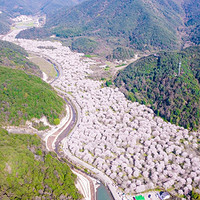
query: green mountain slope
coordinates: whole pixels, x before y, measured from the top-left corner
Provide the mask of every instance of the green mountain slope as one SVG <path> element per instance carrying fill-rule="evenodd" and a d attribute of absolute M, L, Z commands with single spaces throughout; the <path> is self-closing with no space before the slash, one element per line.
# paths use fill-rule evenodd
<path fill-rule="evenodd" d="M 0 129 L 0 174 L 0 199 L 45 199 L 80 199 L 81 197 L 76 188 L 74 183 L 76 179 L 76 175 L 72 174 L 71 170 L 64 162 L 60 160 L 53 154 L 47 152 L 38 137 L 29 135 L 22 135 L 9 134 L 4 130 Z"/>
<path fill-rule="evenodd" d="M 127 0 L 123 1 L 119 0 L 89 0 L 71 8 L 61 8 L 58 12 L 48 15 L 46 26 L 43 28 L 22 31 L 17 37 L 28 38 L 33 38 L 48 37 L 55 34 L 58 38 L 67 39 L 72 43 L 77 43 L 76 40 L 80 38 L 88 39 L 92 40 L 98 44 L 98 48 L 93 49 L 94 53 L 108 56 L 110 58 L 114 58 L 114 52 L 111 50 L 117 50 L 117 48 L 125 48 L 131 50 L 146 50 L 151 51 L 165 49 L 178 49 L 189 41 L 199 45 L 200 15 L 200 4 L 198 0 L 184 0 L 180 1 L 176 0 L 132 0 L 134 1 Z M 87 49 L 88 47 L 85 41 L 85 46 L 76 47 L 76 49 Z"/>
<path fill-rule="evenodd" d="M 43 81 L 37 76 L 41 76 L 41 72 L 39 69 L 39 67 L 29 61 L 26 57 L 28 55 L 26 51 L 22 48 L 18 46 L 8 42 L 0 41 L 0 125 L 17 125 L 24 124 L 27 120 L 31 120 L 33 118 L 41 118 L 42 116 L 46 116 L 51 124 L 53 124 L 55 119 L 62 117 L 65 112 L 65 103 L 63 99 L 59 97 L 52 87 Z"/>
<path fill-rule="evenodd" d="M 200 46 L 196 47 L 191 47 L 179 52 L 162 52 L 157 55 L 153 55 L 145 57 L 134 63 L 129 65 L 128 67 L 121 71 L 120 71 L 115 80 L 115 84 L 123 91 L 130 100 L 139 102 L 149 106 L 159 115 L 166 120 L 186 128 L 191 128 L 194 130 L 200 128 L 200 53 Z M 182 61 L 180 75 L 179 74 L 179 61 Z"/>
<path fill-rule="evenodd" d="M 38 75 L 36 76 L 42 77 L 42 73 L 39 68 L 39 67 L 34 64 L 27 59 L 28 54 L 24 49 L 19 46 L 9 42 L 0 40 L 0 65 L 1 65 L 15 69 L 17 69 L 24 70 L 26 73 L 31 74 Z"/>
<path fill-rule="evenodd" d="M 188 28 L 189 40 L 196 44 L 200 45 L 200 1 L 198 0 L 189 1 L 191 0 L 185 0 L 184 7 L 186 14 L 186 23 L 185 23 Z"/>
<path fill-rule="evenodd" d="M 33 118 L 41 118 L 42 116 L 46 116 L 49 122 L 53 124 L 57 118 L 61 118 L 65 112 L 65 102 L 62 98 L 58 96 L 51 86 L 44 82 L 39 78 L 33 75 L 28 75 L 24 72 L 20 70 L 12 69 L 0 66 L 0 109 L 1 107 L 0 114 L 0 125 L 17 125 L 24 124 L 26 120 L 30 120 Z"/>
<path fill-rule="evenodd" d="M 42 12 L 46 14 L 48 14 L 56 11 L 56 10 L 65 6 L 70 7 L 75 5 L 85 0 L 33 0 L 35 1 L 29 0 L 10 0 L 8 1 L 0 0 L 0 10 L 3 10 L 8 12 L 13 15 L 17 15 L 21 14 L 28 15 L 32 15 Z"/>
<path fill-rule="evenodd" d="M 8 32 L 10 29 L 11 22 L 10 18 L 8 14 L 4 12 L 1 12 L 0 15 L 0 34 L 4 34 Z"/>
<path fill-rule="evenodd" d="M 62 10 L 47 21 L 47 26 L 54 27 L 61 27 L 59 28 L 67 27 L 68 30 L 76 30 L 74 35 L 79 34 L 89 36 L 93 36 L 105 38 L 111 42 L 109 43 L 116 43 L 121 44 L 142 50 L 155 48 L 162 49 L 168 48 L 169 49 L 177 48 L 178 44 L 176 33 L 176 28 L 183 23 L 180 16 L 183 12 L 179 4 L 172 0 L 168 1 L 164 0 L 155 1 L 151 0 L 147 1 L 141 0 L 136 0 L 132 1 L 128 0 L 123 1 L 117 0 L 89 0 L 79 5 L 67 10 Z"/>
<path fill-rule="evenodd" d="M 64 7 L 69 8 L 74 6 L 86 0 L 49 0 L 39 9 L 44 13 L 45 13 L 49 15 L 50 14 L 56 13 L 57 11 L 58 10 Z"/>

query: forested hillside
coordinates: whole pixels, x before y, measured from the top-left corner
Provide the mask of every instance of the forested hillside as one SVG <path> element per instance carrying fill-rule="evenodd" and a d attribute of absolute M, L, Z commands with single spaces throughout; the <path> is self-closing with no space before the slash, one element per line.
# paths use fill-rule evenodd
<path fill-rule="evenodd" d="M 23 70 L 27 73 L 29 74 L 33 74 L 41 77 L 42 76 L 42 72 L 40 71 L 39 67 L 34 64 L 27 59 L 28 53 L 22 48 L 21 47 L 9 42 L 0 40 L 0 65 L 11 68 Z"/>
<path fill-rule="evenodd" d="M 129 51 L 135 50 L 148 51 L 171 49 L 178 49 L 189 41 L 199 45 L 200 15 L 200 4 L 198 0 L 193 1 L 189 0 L 178 1 L 176 0 L 165 0 L 153 1 L 137 0 L 131 1 L 127 0 L 123 1 L 119 0 L 89 0 L 71 8 L 62 8 L 57 12 L 52 15 L 48 15 L 45 28 L 26 30 L 20 33 L 17 37 L 28 38 L 33 38 L 48 37 L 55 34 L 58 38 L 71 39 L 74 43 L 80 36 L 92 40 L 97 43 L 99 48 L 95 48 L 93 52 L 103 52 L 110 58 L 114 58 L 115 52 L 111 51 L 120 48 L 125 48 Z M 86 42 L 84 47 L 81 42 L 79 49 L 87 49 L 88 47 Z"/>
<path fill-rule="evenodd" d="M 47 14 L 47 15 L 55 13 L 60 9 L 64 7 L 66 8 L 70 8 L 86 0 L 48 0 L 45 4 L 44 3 L 40 9 L 42 12 Z"/>
<path fill-rule="evenodd" d="M 186 13 L 186 23 L 185 23 L 188 28 L 188 32 L 189 38 L 190 41 L 196 44 L 200 44 L 200 2 L 199 0 L 195 0 L 189 1 L 191 0 L 186 0 L 184 4 L 184 8 Z"/>
<path fill-rule="evenodd" d="M 200 51 L 200 46 L 195 47 L 190 47 L 180 52 L 162 52 L 143 58 L 124 69 L 125 70 L 120 71 L 115 80 L 115 84 L 123 91 L 130 100 L 139 102 L 149 106 L 154 110 L 156 114 L 162 117 L 166 120 L 178 125 L 196 130 L 200 127 Z M 179 75 L 179 61 L 182 62 Z"/>
<path fill-rule="evenodd" d="M 27 120 L 31 120 L 33 118 L 41 118 L 42 116 L 46 116 L 50 123 L 54 124 L 56 119 L 61 119 L 65 112 L 65 103 L 63 99 L 59 97 L 52 87 L 43 81 L 38 77 L 33 74 L 41 76 L 41 72 L 39 69 L 39 67 L 29 61 L 26 57 L 28 55 L 26 51 L 22 48 L 18 46 L 8 42 L 0 41 L 0 105 L 0 125 L 17 125 L 24 124 Z"/>
<path fill-rule="evenodd" d="M 96 0 L 90 0 L 70 9 L 63 9 L 51 18 L 47 20 L 47 27 L 57 27 L 61 29 L 65 28 L 65 32 L 73 31 L 75 36 L 79 35 L 94 36 L 104 38 L 108 41 L 109 44 L 116 44 L 144 50 L 146 49 L 151 50 L 155 48 L 158 49 L 173 49 L 179 46 L 176 34 L 176 27 L 182 24 L 180 16 L 183 13 L 177 2 L 172 0 L 168 1 L 164 0 L 147 2 L 143 0 L 126 1 L 114 0 L 116 1 Z"/>
<path fill-rule="evenodd" d="M 19 134 L 21 135 L 9 134 L 4 130 L 0 129 L 0 174 L 0 199 L 4 200 L 11 199 L 70 199 L 81 199 L 81 195 L 79 194 L 75 186 L 76 175 L 73 174 L 67 164 L 61 160 L 58 160 L 55 154 L 47 152 L 44 146 L 40 140 L 37 136 L 27 135 Z"/>
<path fill-rule="evenodd" d="M 42 116 L 46 116 L 48 120 L 51 124 L 54 124 L 58 118 L 62 118 L 65 112 L 65 103 L 63 99 L 58 96 L 51 86 L 46 83 L 39 78 L 33 75 L 28 75 L 24 72 L 20 70 L 12 69 L 0 66 L 0 109 L 1 107 L 0 116 L 0 125 L 16 125 L 25 124 L 26 120 L 31 120 L 32 118 L 36 118 L 40 119 Z"/>
<path fill-rule="evenodd" d="M 0 34 L 4 34 L 8 32 L 10 29 L 10 27 L 9 27 L 11 24 L 12 23 L 10 19 L 8 14 L 4 12 L 1 11 L 0 16 Z"/>

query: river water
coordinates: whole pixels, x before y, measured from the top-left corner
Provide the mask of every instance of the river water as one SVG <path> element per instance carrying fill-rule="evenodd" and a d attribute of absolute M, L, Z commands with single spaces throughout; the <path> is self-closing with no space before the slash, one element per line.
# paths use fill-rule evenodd
<path fill-rule="evenodd" d="M 100 185 L 97 190 L 97 200 L 113 200 L 113 199 L 110 194 L 106 187 L 101 183 L 100 184 Z"/>

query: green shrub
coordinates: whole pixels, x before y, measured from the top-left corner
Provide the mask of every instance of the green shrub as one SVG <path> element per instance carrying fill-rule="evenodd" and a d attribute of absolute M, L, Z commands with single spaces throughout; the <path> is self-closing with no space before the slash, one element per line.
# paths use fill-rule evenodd
<path fill-rule="evenodd" d="M 60 124 L 60 119 L 56 118 L 55 120 L 54 118 L 54 125 L 56 125 Z"/>
<path fill-rule="evenodd" d="M 111 80 L 107 80 L 106 83 L 107 88 L 108 87 L 112 85 L 112 81 Z"/>

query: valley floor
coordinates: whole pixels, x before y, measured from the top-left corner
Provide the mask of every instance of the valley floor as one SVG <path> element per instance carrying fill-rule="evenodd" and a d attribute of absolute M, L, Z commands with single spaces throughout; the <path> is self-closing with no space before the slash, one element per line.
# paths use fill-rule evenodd
<path fill-rule="evenodd" d="M 76 128 L 63 142 L 63 151 L 88 168 L 107 185 L 116 200 L 125 198 L 121 195 L 122 193 L 134 195 L 148 190 L 152 190 L 158 187 L 166 190 L 170 190 L 173 194 L 177 194 L 181 197 L 188 194 L 193 188 L 199 188 L 200 184 L 200 169 L 199 171 L 200 156 L 197 150 L 199 147 L 200 134 L 195 132 L 190 133 L 185 129 L 163 121 L 161 118 L 155 116 L 152 110 L 143 105 L 128 101 L 118 88 L 102 87 L 102 82 L 86 78 L 94 72 L 90 68 L 94 61 L 90 59 L 83 59 L 83 54 L 71 52 L 70 49 L 57 42 L 25 40 L 21 39 L 14 39 L 14 33 L 10 34 L 3 39 L 14 42 L 25 48 L 26 50 L 49 57 L 57 62 L 61 67 L 63 72 L 60 78 L 53 83 L 53 86 L 72 95 L 80 107 L 79 115 L 80 119 Z M 51 49 L 40 49 L 39 46 L 54 47 Z M 127 199 L 133 198 L 127 196 Z M 124 189 L 123 193 L 120 188 Z"/>

